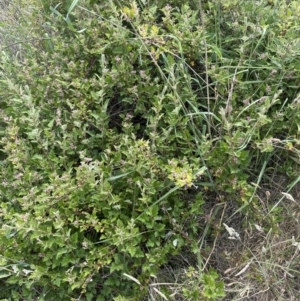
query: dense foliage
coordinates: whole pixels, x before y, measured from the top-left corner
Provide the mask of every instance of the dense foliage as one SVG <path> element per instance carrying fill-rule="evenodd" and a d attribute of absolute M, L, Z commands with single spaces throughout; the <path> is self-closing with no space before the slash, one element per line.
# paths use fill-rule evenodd
<path fill-rule="evenodd" d="M 149 281 L 168 260 L 187 246 L 197 253 L 199 240 L 205 228 L 199 221 L 205 201 L 212 197 L 223 203 L 233 199 L 242 211 L 260 212 L 260 204 L 255 193 L 264 173 L 267 177 L 275 165 L 280 165 L 281 171 L 293 179 L 298 177 L 300 106 L 299 22 L 300 9 L 296 2 L 273 6 L 262 0 L 259 6 L 253 1 L 226 0 L 189 4 L 189 1 L 139 1 L 87 1 L 82 3 L 67 1 L 63 6 L 43 1 L 43 15 L 40 10 L 32 17 L 34 38 L 28 45 L 30 50 L 12 62 L 12 57 L 2 52 L 0 89 L 1 107 L 1 177 L 0 284 L 0 297 L 15 300 L 118 300 L 141 300 L 147 293 Z M 187 298 L 195 300 L 215 299 L 224 296 L 223 284 L 214 270 L 203 273 L 200 283 L 201 290 L 186 293 Z M 269 219 L 279 219 L 280 210 L 274 210 Z"/>

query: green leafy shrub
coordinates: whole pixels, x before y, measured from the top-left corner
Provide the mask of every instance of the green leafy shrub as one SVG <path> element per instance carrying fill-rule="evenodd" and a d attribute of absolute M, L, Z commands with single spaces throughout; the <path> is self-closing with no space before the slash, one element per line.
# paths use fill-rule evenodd
<path fill-rule="evenodd" d="M 2 145 L 5 158 L 1 168 L 3 202 L 1 208 L 2 227 L 1 236 L 3 283 L 7 293 L 15 299 L 25 298 L 29 299 L 62 300 L 81 298 L 88 300 L 111 300 L 118 295 L 138 299 L 145 294 L 150 275 L 156 273 L 160 266 L 166 262 L 169 255 L 177 253 L 186 240 L 193 241 L 182 228 L 184 221 L 192 215 L 201 213 L 202 198 L 200 193 L 194 201 L 183 200 L 183 191 L 194 186 L 193 182 L 202 175 L 205 169 L 197 158 L 186 158 L 184 149 L 179 146 L 191 136 L 186 128 L 189 119 L 182 113 L 181 94 L 174 86 L 176 78 L 168 78 L 169 70 L 180 74 L 174 58 L 160 48 L 152 39 L 164 44 L 173 51 L 178 49 L 177 40 L 173 38 L 166 44 L 158 26 L 143 24 L 139 29 L 141 36 L 134 32 L 127 18 L 136 8 L 119 8 L 112 6 L 104 15 L 114 14 L 114 21 L 102 19 L 102 6 L 94 6 L 95 19 L 90 11 L 79 11 L 73 14 L 73 22 L 71 28 L 56 9 L 48 26 L 52 38 L 33 44 L 32 55 L 12 66 L 4 56 L 2 60 L 3 68 L 9 65 L 11 72 L 3 73 L 2 88 L 5 130 L 2 134 Z M 134 283 L 124 277 L 124 273 L 138 280 L 142 285 L 142 290 Z M 189 228 L 196 229 L 196 222 L 191 222 Z M 183 88 L 183 96 L 192 92 Z M 144 11 L 146 20 L 151 12 Z M 143 30 L 149 31 L 143 38 Z M 186 43 L 190 43 L 192 37 L 188 37 Z M 148 43 L 154 43 L 153 50 Z"/>
<path fill-rule="evenodd" d="M 13 61 L 3 52 L 1 59 L 1 168 L 1 229 L 0 234 L 2 299 L 11 296 L 15 300 L 140 300 L 145 296 L 151 278 L 168 259 L 187 245 L 195 252 L 199 252 L 199 238 L 203 233 L 203 225 L 198 223 L 205 200 L 217 198 L 224 202 L 234 199 L 240 207 L 238 211 L 252 210 L 260 218 L 261 206 L 255 193 L 264 175 L 268 175 L 275 165 L 282 165 L 282 171 L 293 177 L 298 176 L 299 150 L 299 77 L 297 23 L 298 10 L 291 1 L 288 22 L 284 22 L 287 6 L 279 5 L 272 12 L 263 0 L 260 7 L 248 1 L 228 1 L 221 4 L 216 1 L 205 1 L 200 12 L 198 4 L 176 3 L 113 2 L 101 4 L 95 1 L 70 2 L 62 6 L 43 0 L 44 13 L 32 34 L 38 38 L 27 44 L 30 50 L 22 59 Z M 224 295 L 224 287 L 214 270 L 201 274 L 202 294 L 196 287 L 190 296 L 184 289 L 185 297 L 215 300 Z M 288 47 L 289 55 L 282 53 Z"/>

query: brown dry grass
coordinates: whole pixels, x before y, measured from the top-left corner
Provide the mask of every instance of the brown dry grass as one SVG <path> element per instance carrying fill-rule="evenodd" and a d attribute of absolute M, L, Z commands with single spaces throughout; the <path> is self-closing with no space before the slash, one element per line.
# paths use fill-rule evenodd
<path fill-rule="evenodd" d="M 234 201 L 227 203 L 226 208 L 215 215 L 211 223 L 212 227 L 216 228 L 225 221 L 240 234 L 241 240 L 229 240 L 227 232 L 222 229 L 207 237 L 200 253 L 207 268 L 212 267 L 221 275 L 225 285 L 226 297 L 221 300 L 226 301 L 293 301 L 300 300 L 300 184 L 298 184 L 289 192 L 295 200 L 294 202 L 285 198 L 280 201 L 283 192 L 287 192 L 288 178 L 280 176 L 276 176 L 267 183 L 261 186 L 257 193 L 258 200 L 262 203 L 261 211 L 253 211 L 246 215 L 239 213 L 227 220 L 226 219 L 234 213 L 238 207 Z M 169 265 L 164 267 L 151 285 L 149 300 L 164 300 L 164 298 L 153 291 L 153 287 L 163 292 L 167 288 L 170 293 L 169 300 L 192 300 L 184 297 L 182 293 L 183 289 L 191 290 L 198 286 L 201 291 L 197 263 L 197 257 L 186 250 L 181 255 L 171 259 Z M 215 204 L 207 202 L 204 207 L 208 216 L 215 208 Z M 194 267 L 193 272 L 189 271 L 190 267 Z M 194 277 L 187 276 L 194 272 Z M 201 217 L 203 224 L 206 220 Z M 203 299 L 192 299 L 198 301 Z"/>

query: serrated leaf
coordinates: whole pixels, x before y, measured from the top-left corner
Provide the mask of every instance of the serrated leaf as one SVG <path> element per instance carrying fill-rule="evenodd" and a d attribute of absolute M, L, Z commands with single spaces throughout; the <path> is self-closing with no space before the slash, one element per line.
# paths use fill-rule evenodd
<path fill-rule="evenodd" d="M 12 275 L 12 273 L 8 271 L 6 271 L 0 270 L 0 279 L 5 278 L 6 278 Z"/>

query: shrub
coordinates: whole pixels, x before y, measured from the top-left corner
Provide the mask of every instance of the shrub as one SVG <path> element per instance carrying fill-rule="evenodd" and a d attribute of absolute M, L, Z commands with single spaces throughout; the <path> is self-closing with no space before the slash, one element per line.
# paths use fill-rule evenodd
<path fill-rule="evenodd" d="M 252 219 L 262 218 L 256 191 L 259 184 L 275 165 L 282 165 L 282 171 L 297 177 L 298 168 L 293 168 L 299 154 L 298 126 L 299 122 L 299 71 L 296 15 L 300 12 L 292 1 L 290 12 L 295 17 L 283 23 L 285 6 L 278 5 L 272 12 L 263 2 L 259 9 L 248 1 L 223 1 L 222 6 L 214 1 L 205 1 L 200 11 L 186 1 L 179 6 L 156 3 L 110 1 L 104 4 L 92 1 L 79 2 L 75 0 L 62 6 L 43 1 L 44 12 L 33 31 L 34 38 L 27 46 L 30 50 L 22 59 L 13 61 L 3 52 L 1 59 L 1 109 L 3 130 L 1 134 L 1 219 L 2 227 L 0 231 L 2 298 L 52 300 L 143 300 L 152 277 L 169 258 L 188 245 L 194 252 L 199 252 L 199 236 L 205 236 L 204 226 L 199 221 L 205 201 L 218 198 L 223 203 L 233 199 L 239 206 L 238 212 L 247 212 Z M 199 276 L 198 289 L 185 296 L 206 299 L 216 299 L 224 295 L 223 283 L 217 281 L 218 276 L 213 269 Z M 289 46 L 289 55 L 282 53 Z"/>
<path fill-rule="evenodd" d="M 178 40 L 172 37 L 169 41 L 165 41 L 163 26 L 150 24 L 153 9 L 139 13 L 149 23 L 133 25 L 129 16 L 138 13 L 137 6 L 132 8 L 94 5 L 93 10 L 79 10 L 70 16 L 71 28 L 57 9 L 47 25 L 51 38 L 33 43 L 31 56 L 13 65 L 3 57 L 2 62 L 4 69 L 9 65 L 10 72 L 3 73 L 2 92 L 6 129 L 2 136 L 2 144 L 5 158 L 2 165 L 2 195 L 5 199 L 1 206 L 2 228 L 1 233 L 2 267 L 3 286 L 14 299 L 24 299 L 65 300 L 80 297 L 89 300 L 111 300 L 118 296 L 140 299 L 145 293 L 150 275 L 155 273 L 171 254 L 177 253 L 186 241 L 194 242 L 186 233 L 189 227 L 196 235 L 196 222 L 191 220 L 188 228 L 182 229 L 185 220 L 193 215 L 201 213 L 202 197 L 199 193 L 190 200 L 183 198 L 183 191 L 194 186 L 193 182 L 203 174 L 205 167 L 201 165 L 199 158 L 188 158 L 184 143 L 191 138 L 187 125 L 190 119 L 179 111 L 184 109 L 183 97 L 195 97 L 181 80 L 170 77 L 170 71 L 183 78 L 173 56 L 162 50 L 162 45 L 171 51 L 178 51 Z M 198 34 L 195 30 L 184 42 L 187 46 Z M 132 277 L 142 284 L 142 291 L 129 279 L 124 274 Z M 112 20 L 101 17 L 110 16 Z"/>

